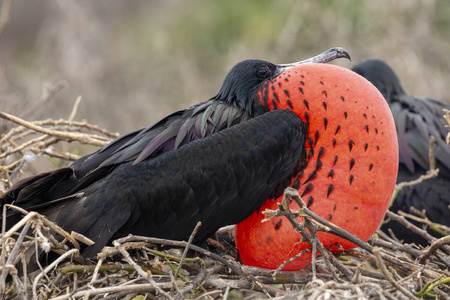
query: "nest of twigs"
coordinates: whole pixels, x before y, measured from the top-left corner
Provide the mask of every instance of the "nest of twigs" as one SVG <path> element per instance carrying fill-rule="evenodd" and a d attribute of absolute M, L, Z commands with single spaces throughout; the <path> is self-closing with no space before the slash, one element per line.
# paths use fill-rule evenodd
<path fill-rule="evenodd" d="M 17 210 L 26 216 L 12 228 L 6 230 L 4 221 L 0 240 L 1 256 L 0 292 L 2 298 L 9 299 L 95 299 L 100 298 L 115 299 L 200 298 L 249 299 L 273 297 L 291 299 L 400 299 L 429 298 L 450 299 L 450 235 L 437 239 L 408 220 L 412 219 L 428 226 L 438 226 L 442 232 L 449 232 L 449 228 L 438 224 L 433 224 L 419 212 L 418 216 L 388 212 L 386 216 L 399 222 L 429 242 L 426 248 L 402 243 L 380 231 L 366 243 L 319 217 L 307 209 L 295 190 L 287 189 L 284 200 L 276 211 L 266 211 L 267 216 L 287 218 L 303 236 L 304 240 L 316 246 L 309 251 L 318 251 L 322 254 L 309 267 L 297 272 L 280 271 L 283 265 L 277 270 L 266 270 L 242 265 L 236 258 L 236 253 L 233 245 L 212 241 L 208 247 L 199 247 L 188 242 L 167 240 L 148 237 L 128 236 L 115 241 L 113 247 L 105 247 L 95 261 L 87 261 L 79 254 L 80 244 L 90 244 L 90 240 L 74 232 L 69 233 L 36 212 L 26 212 L 12 205 L 4 205 L 3 221 L 9 210 Z M 72 121 L 76 107 L 68 120 L 52 120 L 29 122 L 1 112 L 0 117 L 10 120 L 19 125 L 0 138 L 0 190 L 7 190 L 11 183 L 10 177 L 19 173 L 24 164 L 31 163 L 26 155 L 50 155 L 66 160 L 76 160 L 78 156 L 55 149 L 60 141 L 73 141 L 102 146 L 118 135 L 84 122 Z M 359 248 L 336 254 L 323 247 L 315 238 L 316 231 L 332 232 L 357 244 Z M 287 199 L 298 202 L 300 210 L 291 211 L 286 204 Z M 44 264 L 47 251 L 57 253 L 56 257 Z M 297 222 L 296 216 L 304 217 L 304 223 Z M 432 169 L 429 176 L 436 172 Z"/>

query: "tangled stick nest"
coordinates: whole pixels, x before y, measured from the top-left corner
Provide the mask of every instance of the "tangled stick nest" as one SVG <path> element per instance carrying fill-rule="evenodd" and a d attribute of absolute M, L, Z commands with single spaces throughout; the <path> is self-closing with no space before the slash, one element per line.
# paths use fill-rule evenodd
<path fill-rule="evenodd" d="M 316 231 L 324 230 L 339 235 L 357 244 L 360 248 L 345 251 L 338 255 L 330 252 L 318 242 L 316 247 L 322 254 L 311 266 L 297 272 L 274 271 L 245 266 L 235 259 L 236 253 L 233 245 L 211 242 L 208 250 L 187 242 L 174 241 L 149 237 L 128 236 L 115 241 L 113 247 L 105 247 L 95 261 L 87 261 L 79 254 L 80 244 L 91 244 L 90 240 L 74 232 L 69 233 L 36 212 L 27 212 L 12 205 L 4 205 L 3 220 L 9 210 L 16 210 L 26 216 L 8 231 L 3 223 L 0 241 L 1 255 L 0 293 L 4 299 L 99 299 L 157 299 L 161 298 L 244 299 L 274 297 L 278 299 L 400 299 L 431 298 L 450 299 L 450 235 L 437 239 L 408 220 L 416 220 L 429 227 L 438 227 L 440 231 L 449 234 L 450 228 L 432 223 L 419 211 L 417 216 L 387 212 L 387 218 L 396 220 L 428 241 L 430 245 L 424 248 L 414 245 L 404 244 L 380 231 L 366 243 L 319 217 L 307 209 L 295 190 L 287 190 L 284 198 L 299 202 L 300 210 L 291 211 L 283 201 L 278 210 L 265 212 L 269 217 L 286 217 L 307 241 L 314 242 Z M 77 155 L 55 149 L 61 141 L 73 141 L 100 146 L 106 144 L 117 135 L 87 123 L 73 121 L 76 110 L 76 104 L 69 120 L 50 120 L 29 122 L 1 112 L 0 117 L 11 120 L 19 125 L 0 138 L 0 190 L 4 191 L 10 187 L 11 181 L 30 160 L 26 156 L 44 154 L 66 160 L 77 160 Z M 49 250 L 58 254 L 57 258 L 44 267 L 41 263 Z M 422 180 L 436 175 L 437 171 L 432 169 Z M 300 224 L 295 218 L 300 215 L 306 220 Z M 36 266 L 37 271 L 31 270 L 31 265 Z"/>

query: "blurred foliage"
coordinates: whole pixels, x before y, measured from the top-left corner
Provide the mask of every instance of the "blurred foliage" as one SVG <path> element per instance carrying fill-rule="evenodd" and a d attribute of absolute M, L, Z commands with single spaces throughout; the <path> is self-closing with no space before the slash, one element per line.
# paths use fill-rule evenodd
<path fill-rule="evenodd" d="M 450 102 L 446 89 L 450 67 L 448 56 L 450 52 L 450 2 L 434 0 L 365 1 L 353 0 L 337 1 L 329 0 L 291 1 L 261 0 L 244 1 L 234 0 L 223 1 L 141 0 L 120 1 L 116 0 L 79 1 L 49 0 L 28 1 L 15 0 L 5 32 L 0 38 L 0 81 L 1 109 L 25 118 L 67 118 L 77 95 L 84 97 L 77 117 L 121 133 L 153 122 L 174 110 L 214 96 L 229 68 L 242 59 L 259 58 L 278 63 L 287 63 L 307 58 L 334 46 L 344 47 L 352 54 L 353 63 L 342 61 L 337 63 L 349 68 L 355 63 L 365 58 L 376 57 L 386 60 L 398 73 L 406 90 L 412 94 L 429 96 Z M 67 81 L 68 85 L 49 100 L 40 102 L 43 88 L 47 90 L 62 81 Z M 37 109 L 26 110 L 34 103 L 38 103 Z"/>

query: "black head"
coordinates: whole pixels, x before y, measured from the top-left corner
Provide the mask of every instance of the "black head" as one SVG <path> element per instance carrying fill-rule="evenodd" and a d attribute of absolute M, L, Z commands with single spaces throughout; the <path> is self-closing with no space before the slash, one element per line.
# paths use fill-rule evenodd
<path fill-rule="evenodd" d="M 218 94 L 213 99 L 225 101 L 247 111 L 250 115 L 255 116 L 264 112 L 261 104 L 254 100 L 257 89 L 263 85 L 268 80 L 274 79 L 288 69 L 301 64 L 308 63 L 326 63 L 338 58 L 346 58 L 350 59 L 348 52 L 342 48 L 332 48 L 312 58 L 299 62 L 288 64 L 277 65 L 266 61 L 253 59 L 243 61 L 235 65 L 228 73 Z"/>
<path fill-rule="evenodd" d="M 391 100 L 393 96 L 405 93 L 397 76 L 391 67 L 383 61 L 378 59 L 369 59 L 362 62 L 355 66 L 352 70 L 360 75 L 364 77 L 374 85 L 381 93 L 386 100 L 389 101 Z"/>
<path fill-rule="evenodd" d="M 215 99 L 222 100 L 235 105 L 247 111 L 252 115 L 254 114 L 254 103 L 253 99 L 256 89 L 265 81 L 279 75 L 278 69 L 276 65 L 266 61 L 253 59 L 249 59 L 238 63 L 230 70 L 225 79 L 220 90 Z"/>

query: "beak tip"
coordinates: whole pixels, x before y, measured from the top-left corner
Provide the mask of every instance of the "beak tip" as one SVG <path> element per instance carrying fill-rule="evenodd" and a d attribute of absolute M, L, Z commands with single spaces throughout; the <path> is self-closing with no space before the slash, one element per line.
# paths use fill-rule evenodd
<path fill-rule="evenodd" d="M 336 58 L 345 58 L 351 61 L 351 59 L 350 55 L 347 50 L 341 47 L 334 47 L 328 50 L 328 51 L 336 54 Z"/>

